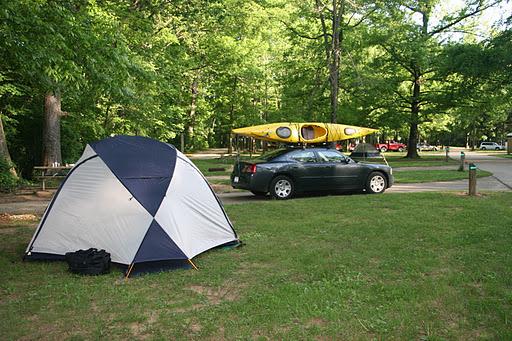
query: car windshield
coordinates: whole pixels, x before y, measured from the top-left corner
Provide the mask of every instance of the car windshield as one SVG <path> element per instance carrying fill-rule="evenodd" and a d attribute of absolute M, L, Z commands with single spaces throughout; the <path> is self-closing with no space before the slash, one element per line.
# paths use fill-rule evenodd
<path fill-rule="evenodd" d="M 288 152 L 288 149 L 284 148 L 279 149 L 270 151 L 269 151 L 263 154 L 256 159 L 258 160 L 269 161 Z"/>

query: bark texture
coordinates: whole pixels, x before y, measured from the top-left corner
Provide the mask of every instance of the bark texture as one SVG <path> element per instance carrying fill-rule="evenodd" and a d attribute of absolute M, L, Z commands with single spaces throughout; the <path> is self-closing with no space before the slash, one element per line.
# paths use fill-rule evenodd
<path fill-rule="evenodd" d="M 332 0 L 332 25 L 331 32 L 328 32 L 325 15 L 324 13 L 325 5 L 320 0 L 316 0 L 316 9 L 319 14 L 321 23 L 327 67 L 329 71 L 330 95 L 331 115 L 330 119 L 332 123 L 337 123 L 338 100 L 339 86 L 339 74 L 341 51 L 341 46 L 343 39 L 342 19 L 345 12 L 345 2 L 341 1 L 339 4 L 337 0 Z M 331 38 L 329 43 L 329 37 Z"/>
<path fill-rule="evenodd" d="M 45 95 L 43 131 L 42 162 L 44 166 L 50 166 L 56 163 L 62 164 L 61 147 L 61 140 L 60 123 L 61 117 L 66 114 L 61 110 L 61 100 L 60 96 L 53 93 L 49 93 Z"/>
<path fill-rule="evenodd" d="M 191 99 L 189 115 L 187 130 L 188 140 L 189 146 L 193 147 L 195 143 L 195 134 L 194 130 L 196 122 L 196 117 L 197 101 L 198 93 L 199 77 L 195 76 L 193 80 L 190 88 L 191 92 Z"/>
<path fill-rule="evenodd" d="M 420 108 L 420 95 L 421 91 L 420 78 L 420 72 L 415 72 L 415 79 L 413 87 L 413 93 L 411 105 L 410 125 L 410 129 L 409 133 L 407 153 L 406 158 L 418 158 L 417 148 L 418 132 L 419 134 L 418 128 Z"/>
<path fill-rule="evenodd" d="M 6 138 L 3 126 L 3 122 L 0 115 L 0 157 L 1 157 L 10 164 L 12 164 L 11 159 L 6 140 Z M 17 177 L 17 175 L 16 171 L 14 167 L 10 167 L 10 171 L 13 175 Z"/>

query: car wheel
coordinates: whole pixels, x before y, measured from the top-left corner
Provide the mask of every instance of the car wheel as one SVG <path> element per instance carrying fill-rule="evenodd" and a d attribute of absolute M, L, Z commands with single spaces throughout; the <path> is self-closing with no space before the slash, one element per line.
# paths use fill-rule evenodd
<path fill-rule="evenodd" d="M 270 192 L 271 196 L 275 199 L 282 200 L 290 199 L 294 195 L 295 189 L 294 183 L 289 177 L 285 176 L 276 176 L 272 181 L 270 187 Z"/>
<path fill-rule="evenodd" d="M 266 196 L 267 193 L 266 192 L 258 191 L 251 191 L 251 193 L 252 193 L 256 196 L 263 197 L 261 196 Z"/>
<path fill-rule="evenodd" d="M 496 152 L 497 151 L 501 149 L 498 147 L 495 148 Z"/>
<path fill-rule="evenodd" d="M 387 182 L 386 178 L 382 173 L 378 172 L 372 172 L 369 176 L 367 180 L 366 187 L 366 191 L 367 193 L 376 194 L 383 193 L 387 187 Z"/>
<path fill-rule="evenodd" d="M 403 147 L 399 147 L 398 150 L 399 152 L 403 152 L 404 150 L 404 148 Z"/>
<path fill-rule="evenodd" d="M 387 147 L 384 146 L 380 148 L 381 153 L 382 152 L 386 152 L 388 150 Z"/>
<path fill-rule="evenodd" d="M 481 150 L 486 150 L 486 148 L 484 147 L 482 147 Z"/>

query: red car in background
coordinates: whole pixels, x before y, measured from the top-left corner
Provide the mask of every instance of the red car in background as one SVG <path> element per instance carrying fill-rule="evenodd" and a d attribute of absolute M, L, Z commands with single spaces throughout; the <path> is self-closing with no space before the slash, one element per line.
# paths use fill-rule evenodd
<path fill-rule="evenodd" d="M 375 147 L 382 152 L 391 151 L 396 151 L 400 152 L 404 151 L 407 147 L 405 144 L 393 141 L 387 141 L 389 142 L 375 144 Z"/>

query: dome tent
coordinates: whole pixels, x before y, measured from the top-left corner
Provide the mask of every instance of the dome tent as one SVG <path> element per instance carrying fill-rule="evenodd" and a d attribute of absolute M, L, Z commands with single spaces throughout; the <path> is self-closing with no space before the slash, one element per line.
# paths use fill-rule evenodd
<path fill-rule="evenodd" d="M 103 249 L 110 253 L 112 262 L 127 266 L 127 277 L 132 270 L 142 271 L 146 269 L 182 266 L 192 264 L 191 259 L 202 252 L 221 245 L 238 242 L 238 237 L 219 200 L 202 174 L 189 159 L 171 145 L 147 138 L 136 136 L 116 136 L 87 145 L 82 155 L 63 182 L 47 209 L 26 250 L 25 259 L 63 259 L 66 252 L 92 248 Z"/>

